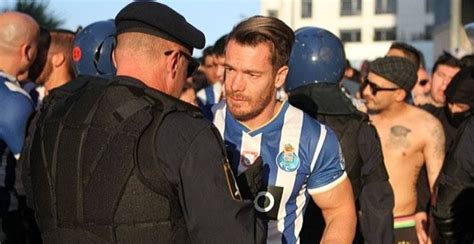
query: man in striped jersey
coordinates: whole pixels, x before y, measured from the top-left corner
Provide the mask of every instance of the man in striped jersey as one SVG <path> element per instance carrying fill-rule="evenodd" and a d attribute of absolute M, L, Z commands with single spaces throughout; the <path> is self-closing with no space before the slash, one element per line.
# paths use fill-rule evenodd
<path fill-rule="evenodd" d="M 224 138 L 234 172 L 238 175 L 243 172 L 257 160 L 263 160 L 263 169 L 264 186 L 256 195 L 254 201 L 255 208 L 268 227 L 267 243 L 299 243 L 299 234 L 303 220 L 303 212 L 308 201 L 312 199 L 322 210 L 327 225 L 322 241 L 326 243 L 351 243 L 354 236 L 356 218 L 351 186 L 344 170 L 344 162 L 338 141 L 333 131 L 313 119 L 307 114 L 285 102 L 279 102 L 276 98 L 276 90 L 283 85 L 288 71 L 288 62 L 295 34 L 288 26 L 278 19 L 270 17 L 255 16 L 238 24 L 228 36 L 225 54 L 225 100 L 214 107 L 214 122 Z"/>

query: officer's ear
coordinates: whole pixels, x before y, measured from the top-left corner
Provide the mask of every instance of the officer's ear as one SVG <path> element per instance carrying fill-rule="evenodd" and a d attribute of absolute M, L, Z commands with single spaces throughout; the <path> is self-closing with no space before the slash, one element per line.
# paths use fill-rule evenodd
<path fill-rule="evenodd" d="M 288 66 L 282 66 L 277 70 L 275 78 L 275 88 L 279 88 L 282 87 L 286 79 L 288 72 L 289 69 Z"/>
<path fill-rule="evenodd" d="M 113 66 L 116 67 L 117 67 L 115 56 L 115 52 L 117 40 L 117 38 L 114 34 L 113 39 L 113 44 L 111 56 Z"/>
<path fill-rule="evenodd" d="M 175 51 L 170 51 L 170 53 L 165 53 L 166 57 L 166 62 L 167 74 L 171 76 L 169 77 L 173 79 L 177 76 L 178 73 L 179 63 L 179 52 Z"/>

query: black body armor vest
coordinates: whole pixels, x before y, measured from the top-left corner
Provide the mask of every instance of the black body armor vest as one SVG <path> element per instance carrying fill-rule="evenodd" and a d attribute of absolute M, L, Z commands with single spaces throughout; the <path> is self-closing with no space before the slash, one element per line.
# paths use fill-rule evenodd
<path fill-rule="evenodd" d="M 174 102 L 169 96 L 146 88 L 135 79 L 124 77 L 118 77 L 110 81 L 92 77 L 80 77 L 52 93 L 33 122 L 32 136 L 27 140 L 26 151 L 29 158 L 30 176 L 38 223 L 45 243 L 186 243 L 188 238 L 177 194 L 164 175 L 158 158 L 155 154 L 155 135 L 164 117 L 171 112 L 179 111 Z"/>

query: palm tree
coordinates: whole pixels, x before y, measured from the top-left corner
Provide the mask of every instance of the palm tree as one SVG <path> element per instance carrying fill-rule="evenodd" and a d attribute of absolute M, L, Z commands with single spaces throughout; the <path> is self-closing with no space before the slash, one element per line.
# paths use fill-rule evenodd
<path fill-rule="evenodd" d="M 7 11 L 11 10 L 25 13 L 33 17 L 38 23 L 41 26 L 48 29 L 55 29 L 60 27 L 64 22 L 64 20 L 59 18 L 53 14 L 55 13 L 48 10 L 49 1 L 41 0 L 17 0 L 13 9 L 5 9 L 2 11 Z"/>

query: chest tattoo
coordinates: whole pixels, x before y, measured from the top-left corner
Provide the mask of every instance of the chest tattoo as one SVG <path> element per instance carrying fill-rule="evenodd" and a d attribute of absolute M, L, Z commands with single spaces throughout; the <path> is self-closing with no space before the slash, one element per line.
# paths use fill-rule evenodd
<path fill-rule="evenodd" d="M 389 141 L 389 146 L 395 148 L 402 148 L 407 149 L 409 148 L 411 144 L 407 137 L 411 130 L 403 126 L 399 125 L 396 125 L 390 128 Z"/>

